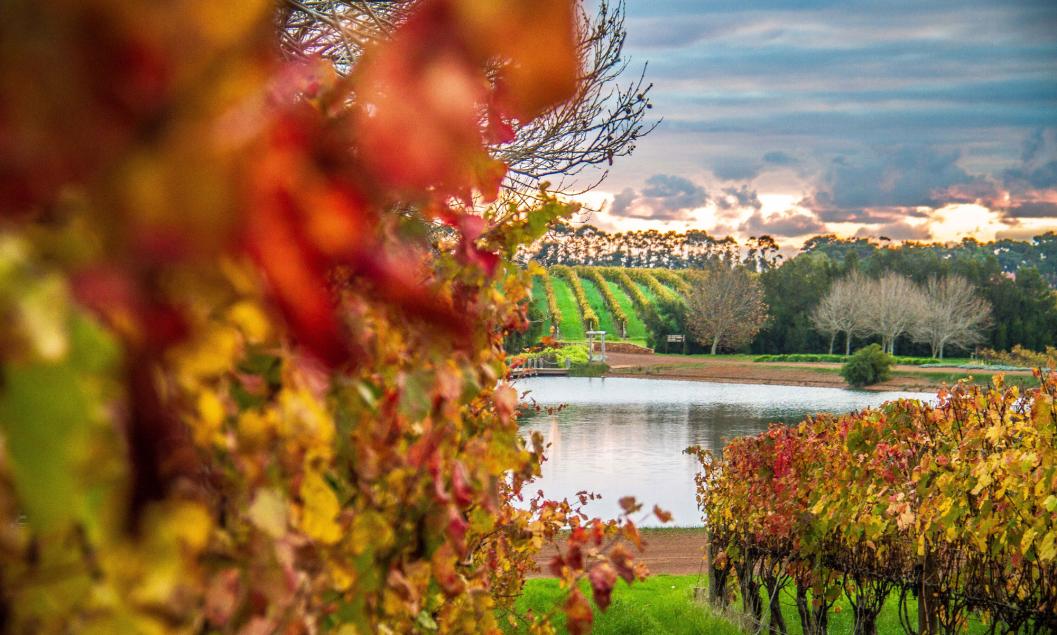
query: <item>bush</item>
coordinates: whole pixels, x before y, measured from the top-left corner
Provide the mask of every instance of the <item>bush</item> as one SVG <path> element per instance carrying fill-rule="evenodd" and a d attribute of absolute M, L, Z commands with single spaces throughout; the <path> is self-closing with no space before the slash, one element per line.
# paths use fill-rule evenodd
<path fill-rule="evenodd" d="M 759 355 L 753 358 L 753 362 L 779 362 L 842 363 L 849 361 L 850 356 L 838 354 L 769 354 L 767 355 Z M 890 356 L 894 364 L 921 366 L 931 364 L 940 364 L 943 360 L 927 357 L 912 357 Z"/>
<path fill-rule="evenodd" d="M 1014 345 L 1010 352 L 998 351 L 990 349 L 984 349 L 979 352 L 979 357 L 988 362 L 1017 367 L 1040 368 L 1057 368 L 1057 348 L 1048 345 L 1044 351 L 1037 352 L 1019 345 Z"/>
<path fill-rule="evenodd" d="M 872 344 L 856 351 L 841 368 L 841 376 L 851 385 L 857 387 L 871 385 L 888 379 L 893 361 L 891 357 L 882 350 L 880 345 Z"/>

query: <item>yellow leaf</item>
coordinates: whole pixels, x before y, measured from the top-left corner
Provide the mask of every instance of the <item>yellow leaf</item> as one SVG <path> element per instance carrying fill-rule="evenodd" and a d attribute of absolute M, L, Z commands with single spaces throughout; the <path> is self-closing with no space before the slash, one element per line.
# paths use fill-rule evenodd
<path fill-rule="evenodd" d="M 1033 528 L 1029 528 L 1024 533 L 1020 544 L 1021 552 L 1023 553 L 1027 553 L 1034 541 L 1037 534 L 1036 530 Z"/>
<path fill-rule="evenodd" d="M 197 406 L 199 417 L 193 428 L 195 442 L 200 445 L 208 445 L 220 431 L 225 414 L 223 403 L 215 393 L 210 390 L 204 390 L 199 395 Z"/>
<path fill-rule="evenodd" d="M 279 538 L 286 534 L 287 526 L 287 503 L 279 493 L 272 489 L 260 489 L 257 493 L 249 509 L 249 517 L 255 526 L 265 533 L 275 538 Z"/>
<path fill-rule="evenodd" d="M 319 473 L 309 472 L 305 476 L 301 486 L 301 496 L 304 504 L 301 522 L 301 528 L 305 534 L 314 539 L 325 544 L 333 544 L 341 538 L 341 529 L 336 520 L 340 507 L 337 496 Z"/>
<path fill-rule="evenodd" d="M 1043 561 L 1052 561 L 1057 555 L 1057 531 L 1049 531 L 1044 537 L 1037 548 L 1039 559 Z"/>
<path fill-rule="evenodd" d="M 1043 502 L 1043 505 L 1047 511 L 1053 512 L 1057 507 L 1057 495 L 1051 495 Z"/>
<path fill-rule="evenodd" d="M 252 343 L 260 343 L 269 337 L 270 329 L 267 317 L 259 307 L 247 301 L 243 301 L 236 304 L 228 310 L 228 319 L 240 329 L 248 341 Z"/>

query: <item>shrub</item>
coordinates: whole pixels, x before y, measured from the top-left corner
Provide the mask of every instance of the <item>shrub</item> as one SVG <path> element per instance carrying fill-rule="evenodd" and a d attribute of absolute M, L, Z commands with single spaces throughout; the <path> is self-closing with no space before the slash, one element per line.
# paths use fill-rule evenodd
<path fill-rule="evenodd" d="M 787 354 L 759 355 L 753 358 L 753 362 L 812 362 L 835 363 L 844 363 L 851 357 L 839 354 L 802 354 Z M 926 357 L 914 357 L 890 356 L 894 364 L 911 365 L 919 366 L 929 364 L 938 364 L 942 360 Z"/>
<path fill-rule="evenodd" d="M 857 387 L 871 385 L 886 380 L 889 376 L 890 368 L 893 362 L 892 358 L 882 350 L 880 345 L 872 344 L 855 352 L 841 368 L 841 376 L 851 385 Z"/>
<path fill-rule="evenodd" d="M 566 360 L 573 365 L 586 365 L 589 359 L 586 345 L 580 344 L 544 348 L 541 350 L 517 355 L 515 359 L 527 360 L 532 359 L 544 359 L 548 361 L 556 363 L 561 366 L 565 365 Z"/>
<path fill-rule="evenodd" d="M 1012 350 L 1008 352 L 986 349 L 980 350 L 979 357 L 986 361 L 1006 365 L 1018 367 L 1045 368 L 1057 368 L 1057 348 L 1048 345 L 1044 351 L 1037 352 L 1019 345 L 1013 345 Z"/>

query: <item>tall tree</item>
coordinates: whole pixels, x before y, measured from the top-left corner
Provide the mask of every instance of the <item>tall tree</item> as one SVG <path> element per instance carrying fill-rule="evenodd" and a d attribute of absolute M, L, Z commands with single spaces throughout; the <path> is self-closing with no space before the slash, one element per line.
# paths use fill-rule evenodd
<path fill-rule="evenodd" d="M 925 302 L 923 291 L 907 277 L 893 272 L 888 272 L 875 279 L 871 279 L 862 287 L 861 300 L 861 309 L 857 314 L 859 318 L 859 328 L 866 334 L 879 336 L 882 341 L 882 348 L 889 354 L 895 354 L 895 341 L 902 335 L 910 331 L 919 321 Z"/>
<path fill-rule="evenodd" d="M 916 324 L 911 328 L 911 334 L 915 341 L 928 343 L 933 357 L 943 358 L 945 347 L 951 345 L 966 348 L 984 341 L 984 331 L 990 323 L 991 309 L 990 304 L 978 295 L 975 286 L 962 276 L 953 275 L 941 277 L 930 277 L 925 288 L 925 301 Z"/>
<path fill-rule="evenodd" d="M 811 319 L 817 330 L 830 336 L 829 351 L 832 355 L 836 336 L 843 333 L 845 341 L 845 355 L 850 355 L 851 339 L 864 332 L 863 325 L 866 321 L 861 313 L 863 308 L 863 289 L 868 287 L 866 278 L 856 270 L 833 284 L 812 312 Z"/>
<path fill-rule="evenodd" d="M 720 346 L 730 349 L 739 347 L 751 341 L 766 321 L 768 316 L 762 287 L 757 276 L 741 267 L 729 268 L 719 266 L 702 273 L 694 274 L 692 280 L 693 289 L 688 300 L 687 325 L 690 332 L 699 343 L 710 347 L 711 353 L 715 354 Z"/>
<path fill-rule="evenodd" d="M 488 122 L 496 133 L 492 139 L 494 155 L 509 167 L 505 177 L 507 192 L 530 198 L 538 194 L 540 183 L 547 181 L 551 192 L 570 194 L 586 192 L 603 181 L 614 158 L 631 154 L 638 139 L 652 130 L 659 122 L 649 123 L 645 117 L 652 107 L 648 95 L 652 85 L 645 81 L 645 68 L 632 82 L 620 83 L 629 62 L 623 51 L 626 37 L 624 0 L 592 2 L 590 14 L 582 1 L 578 1 L 578 52 L 582 66 L 575 94 L 540 117 L 526 121 Z M 284 0 L 279 3 L 277 19 L 282 50 L 289 57 L 313 56 L 330 60 L 339 73 L 348 73 L 365 50 L 375 43 L 387 39 L 421 0 Z M 583 181 L 574 178 L 590 171 L 591 177 Z"/>

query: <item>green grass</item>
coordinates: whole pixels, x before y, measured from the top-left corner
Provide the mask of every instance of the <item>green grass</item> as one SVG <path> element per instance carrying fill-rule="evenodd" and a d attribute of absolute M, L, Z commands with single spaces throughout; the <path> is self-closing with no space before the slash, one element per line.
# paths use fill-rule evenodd
<path fill-rule="evenodd" d="M 562 319 L 559 326 L 562 339 L 569 340 L 583 340 L 586 336 L 580 312 L 573 292 L 567 281 L 563 278 L 558 276 L 552 276 L 552 282 L 555 294 L 555 298 L 562 315 Z"/>
<path fill-rule="evenodd" d="M 657 300 L 655 295 L 649 287 L 645 284 L 638 281 L 633 281 L 639 288 L 648 300 L 649 300 L 650 304 L 654 304 Z"/>
<path fill-rule="evenodd" d="M 706 580 L 695 575 L 676 576 L 657 575 L 631 585 L 618 581 L 610 607 L 604 613 L 596 611 L 594 633 L 617 634 L 655 633 L 662 634 L 700 633 L 735 634 L 744 633 L 733 622 L 709 607 L 693 601 L 693 587 L 707 586 Z M 555 579 L 540 578 L 527 581 L 523 594 L 514 605 L 520 615 L 531 609 L 537 613 L 545 613 L 557 605 L 565 596 Z M 892 594 L 878 616 L 877 635 L 903 635 L 898 613 L 898 594 Z M 829 612 L 829 633 L 852 633 L 854 616 L 846 598 L 841 597 Z M 783 594 L 781 600 L 782 610 L 790 635 L 803 635 L 791 586 Z M 988 631 L 982 623 L 970 617 L 968 633 L 972 635 Z M 916 601 L 911 598 L 908 603 L 912 619 L 916 620 Z M 564 632 L 564 620 L 558 616 L 559 632 Z M 741 607 L 739 602 L 730 608 L 734 613 Z M 585 584 L 584 593 L 590 598 L 590 590 Z M 507 632 L 519 632 L 516 628 Z"/>
<path fill-rule="evenodd" d="M 534 276 L 532 282 L 532 291 L 531 300 L 533 308 L 541 315 L 543 316 L 544 322 L 543 334 L 550 335 L 552 323 L 549 313 L 546 291 L 542 278 L 538 276 Z"/>
<path fill-rule="evenodd" d="M 645 340 L 647 336 L 645 325 L 636 310 L 633 302 L 621 285 L 615 282 L 607 280 L 606 282 L 609 289 L 615 299 L 627 317 L 627 340 Z"/>
<path fill-rule="evenodd" d="M 586 276 L 582 276 L 581 280 L 588 302 L 591 307 L 599 317 L 599 329 L 607 333 L 607 339 L 612 340 L 616 340 L 620 338 L 620 331 L 615 319 L 606 304 L 596 284 Z"/>
<path fill-rule="evenodd" d="M 596 612 L 592 634 L 691 634 L 706 633 L 720 635 L 740 635 L 741 631 L 730 622 L 692 601 L 692 593 L 697 580 L 697 576 L 675 576 L 659 575 L 628 585 L 620 579 L 614 590 L 610 607 L 604 612 Z M 521 614 L 530 609 L 537 613 L 550 611 L 565 596 L 555 579 L 534 579 L 527 581 L 523 595 L 516 602 L 516 611 Z M 565 632 L 563 615 L 558 614 L 559 632 Z M 584 593 L 590 598 L 590 592 L 585 584 Z M 508 632 L 519 632 L 516 628 Z"/>

